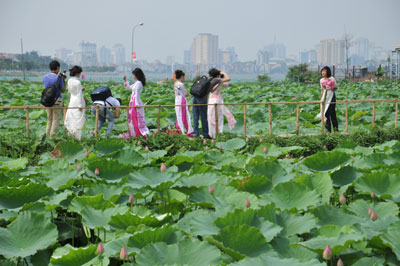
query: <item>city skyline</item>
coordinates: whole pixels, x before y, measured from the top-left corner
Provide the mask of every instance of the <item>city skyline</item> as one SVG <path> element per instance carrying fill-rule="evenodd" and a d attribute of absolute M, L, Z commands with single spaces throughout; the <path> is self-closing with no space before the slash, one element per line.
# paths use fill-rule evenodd
<path fill-rule="evenodd" d="M 18 53 L 20 37 L 24 39 L 25 51 L 37 50 L 44 55 L 53 55 L 56 49 L 63 47 L 77 51 L 79 41 L 84 40 L 103 46 L 110 47 L 117 42 L 123 44 L 130 56 L 131 29 L 134 25 L 142 21 L 146 24 L 135 31 L 135 48 L 138 58 L 151 61 L 172 56 L 179 62 L 183 62 L 183 51 L 190 47 L 193 36 L 204 31 L 219 36 L 219 47 L 234 47 L 241 61 L 255 60 L 257 51 L 275 40 L 286 45 L 288 56 L 298 56 L 301 51 L 312 49 L 322 39 L 340 39 L 344 33 L 344 26 L 355 38 L 364 37 L 384 49 L 392 49 L 400 43 L 397 27 L 400 21 L 396 11 L 400 9 L 400 1 L 388 0 L 383 4 L 372 1 L 355 0 L 350 2 L 342 0 L 336 1 L 334 5 L 330 5 L 328 10 L 317 0 L 301 1 L 265 1 L 257 0 L 247 3 L 232 2 L 224 0 L 216 2 L 206 0 L 201 6 L 179 0 L 171 2 L 156 0 L 150 2 L 126 1 L 111 4 L 105 1 L 90 1 L 80 2 L 73 0 L 63 8 L 63 12 L 72 12 L 69 21 L 58 17 L 53 23 L 45 14 L 55 12 L 57 6 L 50 1 L 44 0 L 29 2 L 3 0 L 0 4 L 0 34 L 2 38 L 0 45 L 0 51 L 5 52 Z M 200 19 L 205 13 L 217 19 Z M 207 8 L 212 2 L 214 9 Z M 17 17 L 10 15 L 16 13 L 21 15 Z M 330 13 L 335 19 L 328 19 Z M 48 34 L 50 31 L 52 36 L 51 42 Z"/>

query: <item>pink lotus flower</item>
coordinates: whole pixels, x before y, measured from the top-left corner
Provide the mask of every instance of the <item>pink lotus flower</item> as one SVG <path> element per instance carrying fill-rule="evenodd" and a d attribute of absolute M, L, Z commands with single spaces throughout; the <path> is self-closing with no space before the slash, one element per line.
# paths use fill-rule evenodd
<path fill-rule="evenodd" d="M 166 165 L 163 163 L 162 162 L 160 169 L 162 172 L 166 171 L 167 169 Z"/>
<path fill-rule="evenodd" d="M 261 144 L 263 142 L 263 138 L 260 138 L 259 141 Z"/>
<path fill-rule="evenodd" d="M 211 143 L 214 144 L 215 142 L 214 138 L 213 140 L 212 138 Z"/>
<path fill-rule="evenodd" d="M 268 147 L 266 145 L 263 150 L 265 152 L 263 153 L 268 153 Z"/>
<path fill-rule="evenodd" d="M 346 199 L 344 195 L 342 194 L 341 193 L 339 197 L 339 201 L 341 204 L 345 204 L 346 203 Z"/>
<path fill-rule="evenodd" d="M 99 168 L 96 168 L 94 172 L 96 174 L 94 175 L 99 175 L 100 171 L 99 173 Z"/>
<path fill-rule="evenodd" d="M 97 251 L 97 252 L 100 256 L 101 255 L 104 253 L 104 248 L 101 242 L 98 244 Z"/>
<path fill-rule="evenodd" d="M 222 149 L 222 145 L 220 143 L 218 147 L 220 149 Z"/>
<path fill-rule="evenodd" d="M 203 144 L 206 145 L 207 144 L 207 140 L 205 139 L 203 139 Z"/>
<path fill-rule="evenodd" d="M 375 197 L 375 193 L 373 192 L 371 192 L 371 198 L 373 199 Z"/>
<path fill-rule="evenodd" d="M 83 73 L 81 76 L 82 81 L 83 80 L 85 79 L 85 75 Z"/>
<path fill-rule="evenodd" d="M 129 197 L 129 202 L 132 204 L 134 200 L 134 197 L 131 193 Z"/>
<path fill-rule="evenodd" d="M 141 141 L 139 140 L 138 139 L 137 145 L 141 146 L 139 145 L 141 145 Z"/>
<path fill-rule="evenodd" d="M 210 148 L 207 146 L 206 145 L 205 150 L 208 150 Z"/>
<path fill-rule="evenodd" d="M 125 246 L 124 245 L 121 249 L 120 255 L 120 259 L 123 260 L 127 259 L 127 250 Z"/>
<path fill-rule="evenodd" d="M 251 204 L 248 198 L 246 198 L 245 203 L 245 204 L 248 209 L 251 205 Z"/>
<path fill-rule="evenodd" d="M 250 141 L 249 140 L 249 137 L 246 137 L 246 142 Z"/>
<path fill-rule="evenodd" d="M 343 262 L 341 258 L 339 258 L 339 260 L 337 262 L 337 266 L 344 266 Z"/>
<path fill-rule="evenodd" d="M 329 245 L 327 245 L 323 252 L 323 259 L 328 260 L 330 260 L 332 258 L 332 254 L 331 249 Z"/>
<path fill-rule="evenodd" d="M 77 169 L 79 172 L 82 168 L 80 164 L 77 165 Z"/>
<path fill-rule="evenodd" d="M 377 214 L 372 210 L 370 214 L 370 219 L 373 221 L 377 220 L 379 218 Z"/>
<path fill-rule="evenodd" d="M 85 153 L 85 157 L 89 157 L 89 152 L 87 150 Z"/>
<path fill-rule="evenodd" d="M 214 194 L 214 189 L 211 185 L 209 188 L 209 192 L 211 195 Z"/>
<path fill-rule="evenodd" d="M 146 153 L 147 152 L 149 152 L 149 149 L 147 145 L 145 148 Z"/>

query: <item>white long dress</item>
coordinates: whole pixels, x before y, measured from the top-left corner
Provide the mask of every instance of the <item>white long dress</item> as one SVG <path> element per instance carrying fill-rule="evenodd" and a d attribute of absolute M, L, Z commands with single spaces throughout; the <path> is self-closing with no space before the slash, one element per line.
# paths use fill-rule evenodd
<path fill-rule="evenodd" d="M 185 87 L 184 83 L 180 82 L 181 81 L 177 81 L 174 83 L 175 99 L 175 103 L 176 119 L 177 117 L 176 124 L 176 128 L 181 130 L 184 135 L 192 136 L 193 134 L 193 129 L 191 124 L 191 120 L 188 106 L 186 105 L 187 103 L 186 97 L 187 93 L 186 87 Z"/>
<path fill-rule="evenodd" d="M 323 86 L 324 78 L 321 78 L 320 81 L 321 91 L 323 91 L 322 97 L 321 98 L 321 102 L 323 102 L 325 101 L 325 109 L 323 113 L 325 115 L 332 101 L 334 94 L 334 90 L 328 90 Z M 321 103 L 320 108 L 321 111 L 320 112 L 317 116 L 318 119 L 321 119 L 322 103 Z M 333 76 L 327 79 L 329 80 L 333 80 L 336 84 L 336 81 Z M 325 119 L 326 121 L 326 116 Z"/>
<path fill-rule="evenodd" d="M 86 119 L 85 118 L 85 110 L 73 109 L 68 109 L 66 113 L 65 126 L 69 134 L 78 140 L 80 140 L 82 135 L 82 130 L 85 124 Z M 77 78 L 73 77 L 68 80 L 67 87 L 70 94 L 70 99 L 68 107 L 77 107 L 84 108 L 86 105 L 83 95 L 81 82 Z"/>

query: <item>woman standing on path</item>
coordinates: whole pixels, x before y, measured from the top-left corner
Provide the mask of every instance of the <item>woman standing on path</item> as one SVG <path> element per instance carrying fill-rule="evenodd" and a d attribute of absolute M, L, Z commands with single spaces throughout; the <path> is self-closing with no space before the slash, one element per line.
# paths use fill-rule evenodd
<path fill-rule="evenodd" d="M 70 99 L 68 107 L 76 107 L 73 109 L 68 109 L 66 113 L 65 126 L 69 134 L 78 140 L 81 140 L 82 130 L 85 124 L 85 110 L 82 108 L 86 107 L 86 102 L 83 96 L 83 92 L 84 90 L 79 79 L 83 70 L 80 66 L 75 66 L 70 69 L 70 74 L 71 78 L 69 79 L 67 84 L 68 90 L 70 94 Z"/>
<path fill-rule="evenodd" d="M 176 128 L 181 130 L 183 134 L 193 138 L 193 129 L 191 123 L 190 114 L 186 98 L 188 95 L 184 82 L 185 78 L 185 73 L 181 70 L 176 70 L 175 73 L 176 82 L 174 84 L 175 99 L 176 123 Z"/>
<path fill-rule="evenodd" d="M 321 89 L 321 101 L 325 103 L 325 110 L 323 111 L 325 120 L 325 126 L 327 131 L 330 132 L 332 131 L 332 124 L 334 131 L 338 132 L 338 123 L 335 110 L 336 104 L 336 96 L 335 92 L 338 88 L 336 82 L 334 78 L 331 74 L 331 70 L 327 65 L 321 69 L 321 75 L 322 77 L 320 81 Z M 321 112 L 318 116 L 318 118 L 321 118 Z M 321 111 L 322 109 L 322 103 L 321 105 Z"/>
<path fill-rule="evenodd" d="M 209 134 L 211 138 L 215 138 L 217 134 L 216 129 L 216 120 L 215 122 L 216 109 L 214 104 L 219 104 L 217 105 L 218 119 L 218 134 L 223 132 L 224 119 L 224 115 L 227 119 L 229 128 L 232 130 L 235 126 L 236 122 L 233 115 L 230 111 L 224 104 L 223 98 L 222 96 L 221 89 L 224 85 L 224 83 L 228 82 L 232 79 L 225 73 L 214 68 L 209 71 L 209 76 L 213 79 L 212 83 L 217 85 L 212 88 L 208 103 L 208 118 Z"/>
<path fill-rule="evenodd" d="M 123 79 L 124 81 L 124 85 L 127 89 L 132 90 L 131 98 L 129 105 L 130 106 L 128 114 L 128 132 L 124 133 L 120 135 L 121 137 L 128 138 L 141 136 L 145 137 L 151 134 L 145 122 L 144 107 L 136 108 L 136 106 L 142 106 L 143 103 L 140 97 L 144 86 L 146 86 L 146 80 L 145 76 L 143 72 L 140 68 L 135 68 L 132 72 L 135 81 L 133 85 L 130 85 L 125 75 Z"/>

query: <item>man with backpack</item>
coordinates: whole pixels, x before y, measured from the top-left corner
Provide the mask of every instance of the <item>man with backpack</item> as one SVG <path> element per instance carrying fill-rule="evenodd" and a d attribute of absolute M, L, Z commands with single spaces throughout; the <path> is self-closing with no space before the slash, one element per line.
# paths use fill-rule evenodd
<path fill-rule="evenodd" d="M 47 107 L 63 107 L 63 100 L 61 94 L 65 92 L 65 80 L 66 76 L 61 72 L 59 76 L 60 68 L 60 63 L 57 61 L 51 61 L 49 65 L 51 72 L 52 73 L 46 74 L 43 78 L 44 89 L 43 95 L 47 89 L 53 91 L 51 99 L 47 98 L 45 102 L 42 95 L 41 103 Z M 62 109 L 46 109 L 47 116 L 46 137 L 52 137 L 58 131 L 62 113 Z"/>
<path fill-rule="evenodd" d="M 108 125 L 106 133 L 106 136 L 110 134 L 113 128 L 115 118 L 120 118 L 120 113 L 121 99 L 112 97 L 111 91 L 109 87 L 100 87 L 91 93 L 91 98 L 93 102 L 92 114 L 96 115 L 96 106 L 99 106 L 99 111 L 98 130 L 100 130 L 103 126 L 107 119 L 108 121 Z M 110 111 L 115 108 L 115 115 Z M 114 108 L 104 108 L 105 106 L 110 107 Z"/>

